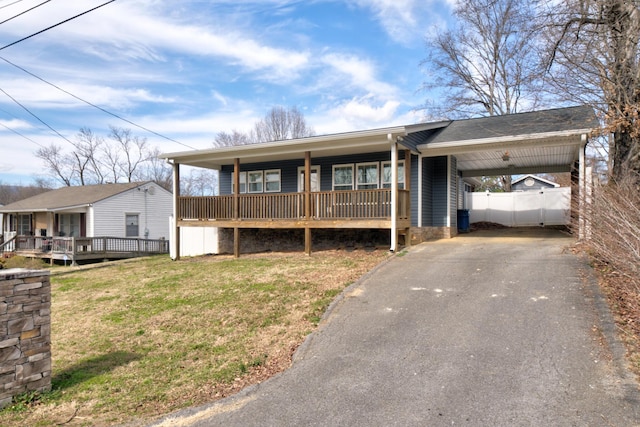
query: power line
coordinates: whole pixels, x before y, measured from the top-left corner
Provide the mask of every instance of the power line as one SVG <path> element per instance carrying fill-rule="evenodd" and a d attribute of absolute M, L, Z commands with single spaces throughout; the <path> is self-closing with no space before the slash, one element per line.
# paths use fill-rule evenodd
<path fill-rule="evenodd" d="M 15 130 L 0 122 L 0 126 L 4 127 L 4 128 L 33 143 L 44 149 L 46 147 L 32 139 Z"/>
<path fill-rule="evenodd" d="M 15 103 L 25 110 L 29 114 L 56 134 L 68 142 L 75 147 L 75 144 L 55 129 L 45 122 L 32 112 L 29 109 L 14 98 L 4 90 L 0 87 L 0 91 L 8 97 Z"/>
<path fill-rule="evenodd" d="M 53 25 L 46 28 L 30 35 L 0 48 L 2 50 L 19 43 L 49 30 L 84 15 L 109 4 L 117 0 L 111 0 L 107 2 L 86 11 Z"/>
<path fill-rule="evenodd" d="M 0 22 L 0 24 L 3 24 L 22 15 L 39 7 L 51 1 L 52 0 L 47 0 L 43 2 L 24 11 L 12 17 Z"/>
<path fill-rule="evenodd" d="M 13 2 L 3 6 L 0 6 L 0 9 L 2 9 L 13 5 L 19 3 L 23 1 L 24 0 L 17 0 Z"/>
<path fill-rule="evenodd" d="M 1 60 L 16 68 L 37 79 L 44 83 L 49 85 L 62 92 L 80 101 L 105 113 L 134 126 L 145 131 L 167 140 L 178 144 L 190 149 L 195 150 L 195 148 L 171 138 L 156 132 L 134 122 L 109 111 L 78 96 L 52 83 L 22 67 L 1 56 L 0 59 Z"/>
<path fill-rule="evenodd" d="M 18 69 L 68 95 L 78 100 L 116 118 L 152 134 L 190 149 L 195 150 L 195 148 L 147 128 L 123 117 L 107 110 L 80 97 L 44 79 L 3 57 L 0 57 L 1 60 Z M 116 0 L 111 0 L 107 2 L 58 23 L 22 39 L 0 48 L 2 50 L 41 33 L 65 23 L 111 3 Z M 0 89 L 3 92 L 34 117 L 63 138 L 67 139 L 48 125 L 40 120 L 36 115 L 31 112 L 5 92 L 4 90 Z M 51 0 L 48 0 L 24 12 L 25 13 L 41 5 L 46 3 Z M 19 1 L 10 4 L 15 4 Z"/>

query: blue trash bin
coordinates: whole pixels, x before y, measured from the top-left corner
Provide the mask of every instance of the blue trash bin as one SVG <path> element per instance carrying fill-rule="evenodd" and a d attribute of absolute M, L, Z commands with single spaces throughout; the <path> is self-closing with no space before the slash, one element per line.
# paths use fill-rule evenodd
<path fill-rule="evenodd" d="M 461 209 L 457 211 L 457 218 L 458 232 L 465 233 L 470 231 L 470 225 L 469 210 L 467 209 Z"/>

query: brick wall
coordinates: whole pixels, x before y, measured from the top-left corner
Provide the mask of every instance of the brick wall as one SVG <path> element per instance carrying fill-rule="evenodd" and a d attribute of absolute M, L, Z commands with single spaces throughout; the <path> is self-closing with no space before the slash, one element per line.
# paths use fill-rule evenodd
<path fill-rule="evenodd" d="M 51 295 L 49 271 L 18 269 L 0 270 L 0 408 L 10 404 L 14 396 L 30 391 L 46 391 L 51 389 L 50 307 Z"/>

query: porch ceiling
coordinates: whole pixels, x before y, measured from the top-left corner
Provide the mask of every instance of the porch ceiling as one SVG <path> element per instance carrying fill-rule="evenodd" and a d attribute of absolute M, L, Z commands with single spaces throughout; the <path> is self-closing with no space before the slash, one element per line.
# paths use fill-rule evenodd
<path fill-rule="evenodd" d="M 525 174 L 532 173 L 549 173 L 570 172 L 575 163 L 578 159 L 581 148 L 586 141 L 587 129 L 584 133 L 548 135 L 529 135 L 524 137 L 494 140 L 490 139 L 461 141 L 449 144 L 419 146 L 421 153 L 429 157 L 447 154 L 456 156 L 457 161 L 457 167 L 464 177 Z"/>

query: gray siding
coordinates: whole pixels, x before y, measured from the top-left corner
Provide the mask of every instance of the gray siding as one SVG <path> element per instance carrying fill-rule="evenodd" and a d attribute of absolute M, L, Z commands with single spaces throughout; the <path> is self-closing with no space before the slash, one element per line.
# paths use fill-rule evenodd
<path fill-rule="evenodd" d="M 390 161 L 390 150 L 389 152 L 371 153 L 359 155 L 340 156 L 319 158 L 312 158 L 310 163 L 314 166 L 320 166 L 320 191 L 332 191 L 332 179 L 333 165 L 342 164 Z M 298 167 L 304 167 L 304 159 L 295 160 L 246 164 L 240 164 L 240 170 L 244 172 L 248 171 L 277 169 L 281 169 L 281 193 L 288 193 L 297 192 L 297 175 Z M 219 176 L 220 195 L 231 194 L 231 178 L 233 170 L 233 165 L 226 165 L 221 168 Z M 398 156 L 401 161 L 404 157 L 402 151 Z"/>
<path fill-rule="evenodd" d="M 411 155 L 411 179 L 410 183 L 411 197 L 411 226 L 418 226 L 418 209 L 419 203 L 418 196 L 418 182 L 419 178 L 418 173 L 418 157 L 414 155 Z"/>
<path fill-rule="evenodd" d="M 432 211 L 431 226 L 438 227 L 442 227 L 447 225 L 448 207 L 450 197 L 447 192 L 447 157 L 444 156 L 433 158 L 432 181 Z"/>
<path fill-rule="evenodd" d="M 433 207 L 433 170 L 434 158 L 423 158 L 422 189 L 422 225 L 426 227 L 433 225 L 433 217 L 432 213 Z"/>

